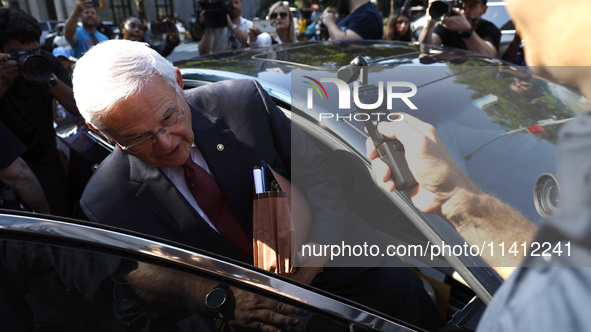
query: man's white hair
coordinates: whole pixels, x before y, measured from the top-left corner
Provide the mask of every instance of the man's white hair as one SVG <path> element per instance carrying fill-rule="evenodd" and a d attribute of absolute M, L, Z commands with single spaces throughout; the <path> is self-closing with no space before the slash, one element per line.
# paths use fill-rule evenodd
<path fill-rule="evenodd" d="M 159 76 L 179 93 L 181 89 L 176 80 L 176 70 L 171 63 L 146 44 L 140 42 L 125 40 L 108 40 L 93 47 L 76 63 L 73 75 L 73 90 L 77 106 L 82 116 L 99 131 L 104 131 L 103 119 L 116 103 L 136 94 L 141 90 L 147 79 L 155 75 Z"/>

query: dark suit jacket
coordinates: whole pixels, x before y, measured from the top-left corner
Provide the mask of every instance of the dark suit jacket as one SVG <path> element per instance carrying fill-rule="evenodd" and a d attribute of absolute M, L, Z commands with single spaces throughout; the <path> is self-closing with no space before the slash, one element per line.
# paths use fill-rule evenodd
<path fill-rule="evenodd" d="M 275 171 L 290 179 L 293 170 L 302 183 L 304 193 L 312 192 L 318 197 L 331 197 L 325 186 L 330 174 L 323 174 L 325 167 L 317 149 L 296 127 L 292 128 L 290 120 L 280 111 L 258 83 L 250 80 L 237 80 L 218 83 L 186 91 L 188 103 L 191 107 L 192 123 L 196 143 L 247 236 L 252 238 L 253 167 L 265 159 Z M 92 221 L 128 229 L 178 242 L 247 262 L 252 261 L 207 224 L 159 169 L 145 164 L 137 158 L 117 149 L 102 163 L 88 184 L 81 199 L 81 205 L 88 218 Z M 318 236 L 313 241 L 321 242 L 320 236 L 333 233 L 341 227 L 330 226 L 328 220 L 335 216 L 335 206 L 317 199 L 310 208 L 321 222 L 310 232 Z M 222 152 L 217 148 L 220 143 L 224 146 Z M 292 160 L 302 167 L 291 166 Z"/>

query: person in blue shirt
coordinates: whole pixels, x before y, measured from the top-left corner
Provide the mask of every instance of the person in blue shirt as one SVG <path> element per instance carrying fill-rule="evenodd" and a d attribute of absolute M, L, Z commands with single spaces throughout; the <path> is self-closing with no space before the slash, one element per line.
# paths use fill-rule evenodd
<path fill-rule="evenodd" d="M 100 21 L 100 19 L 93 5 L 91 0 L 78 0 L 74 9 L 66 22 L 64 29 L 64 35 L 66 39 L 71 45 L 73 56 L 77 58 L 81 57 L 93 46 L 99 43 L 99 42 L 108 40 L 108 37 L 97 31 L 97 26 Z M 78 19 L 82 19 L 82 27 L 77 27 Z"/>
<path fill-rule="evenodd" d="M 383 39 L 383 28 L 382 17 L 370 0 L 340 0 L 337 6 L 337 8 L 340 19 L 337 21 L 333 13 L 327 12 L 322 14 L 321 20 L 328 30 L 329 35 L 332 40 L 349 40 L 372 39 Z"/>

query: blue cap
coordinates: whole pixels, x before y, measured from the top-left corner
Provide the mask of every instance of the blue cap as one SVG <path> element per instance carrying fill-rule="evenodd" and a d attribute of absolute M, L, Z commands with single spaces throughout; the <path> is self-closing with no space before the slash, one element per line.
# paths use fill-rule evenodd
<path fill-rule="evenodd" d="M 53 49 L 53 54 L 56 58 L 57 57 L 61 56 L 72 61 L 77 61 L 77 58 L 72 57 L 71 53 L 69 49 L 65 47 L 57 47 Z"/>

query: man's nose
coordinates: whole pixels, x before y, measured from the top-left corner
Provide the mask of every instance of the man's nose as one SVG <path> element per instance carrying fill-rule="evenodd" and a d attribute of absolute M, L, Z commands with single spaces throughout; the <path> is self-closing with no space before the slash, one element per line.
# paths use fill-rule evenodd
<path fill-rule="evenodd" d="M 164 130 L 160 132 L 153 137 L 154 141 L 154 145 L 161 148 L 170 148 L 172 143 L 172 134 L 166 129 L 164 129 Z"/>

